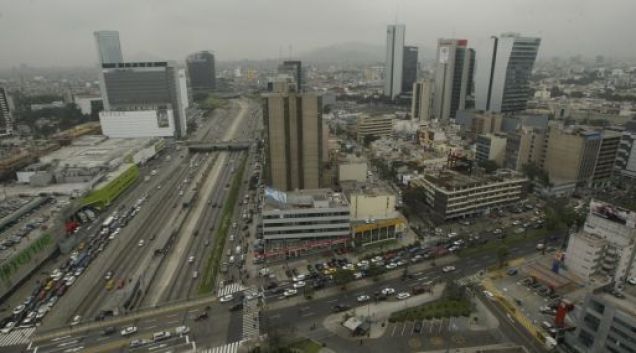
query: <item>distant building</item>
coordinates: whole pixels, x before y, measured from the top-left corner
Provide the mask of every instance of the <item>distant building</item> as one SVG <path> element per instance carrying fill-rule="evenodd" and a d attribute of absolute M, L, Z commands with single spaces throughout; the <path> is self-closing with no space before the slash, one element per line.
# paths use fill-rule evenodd
<path fill-rule="evenodd" d="M 283 62 L 278 68 L 278 73 L 286 74 L 293 78 L 293 80 L 296 86 L 296 91 L 302 92 L 304 88 L 302 65 L 301 61 L 295 60 L 289 60 Z"/>
<path fill-rule="evenodd" d="M 325 189 L 304 190 L 296 192 L 282 192 L 271 189 L 266 189 L 264 206 L 261 214 L 260 227 L 264 244 L 261 256 L 265 259 L 283 259 L 311 254 L 317 252 L 346 247 L 351 238 L 350 221 L 350 209 L 349 204 L 344 194 Z M 302 222 L 297 221 L 302 218 Z"/>
<path fill-rule="evenodd" d="M 596 159 L 592 180 L 593 186 L 607 185 L 614 172 L 613 171 L 621 138 L 621 134 L 613 131 L 603 131 L 601 138 L 601 142 Z"/>
<path fill-rule="evenodd" d="M 269 185 L 279 190 L 288 191 L 300 189 L 319 189 L 322 173 L 323 149 L 321 96 L 314 93 L 299 93 L 291 91 L 280 91 L 272 93 L 265 94 L 263 98 L 263 110 L 266 138 L 266 180 Z"/>
<path fill-rule="evenodd" d="M 402 78 L 401 92 L 399 93 L 406 94 L 411 94 L 413 89 L 414 84 L 417 79 L 418 71 L 418 47 L 412 46 L 405 46 L 403 50 Z"/>
<path fill-rule="evenodd" d="M 474 216 L 482 215 L 517 203 L 525 197 L 525 191 L 528 179 L 513 171 L 501 170 L 492 175 L 478 176 L 471 176 L 448 170 L 426 174 L 421 178 L 411 180 L 410 186 L 421 189 L 424 195 L 428 195 L 422 201 L 430 208 L 433 219 L 437 222 L 444 222 Z"/>
<path fill-rule="evenodd" d="M 601 145 L 602 137 L 601 132 L 581 129 L 565 129 L 558 125 L 551 125 L 546 136 L 545 149 L 545 156 L 543 159 L 542 167 L 549 175 L 550 182 L 556 185 L 567 183 L 581 185 L 588 185 L 591 183 L 595 168 L 598 152 Z"/>
<path fill-rule="evenodd" d="M 405 25 L 397 24 L 387 26 L 386 54 L 385 58 L 384 79 L 384 95 L 390 99 L 394 99 L 399 95 L 402 88 L 404 56 Z"/>
<path fill-rule="evenodd" d="M 96 42 L 98 54 L 99 64 L 111 63 L 120 63 L 124 62 L 121 48 L 120 44 L 119 35 L 118 31 L 95 31 L 94 35 Z"/>
<path fill-rule="evenodd" d="M 4 88 L 0 86 L 0 135 L 13 135 L 13 126 L 14 124 L 10 99 L 10 97 Z"/>
<path fill-rule="evenodd" d="M 422 80 L 414 83 L 413 88 L 411 108 L 411 116 L 413 120 L 420 121 L 424 121 L 429 120 L 430 116 L 430 111 L 432 92 L 432 83 L 428 80 Z"/>
<path fill-rule="evenodd" d="M 476 142 L 476 150 L 475 159 L 478 163 L 482 163 L 491 160 L 497 163 L 499 167 L 503 166 L 505 156 L 507 137 L 503 134 L 487 134 L 483 135 L 478 135 Z"/>
<path fill-rule="evenodd" d="M 364 114 L 359 117 L 356 131 L 358 144 L 364 144 L 367 138 L 373 138 L 388 137 L 393 135 L 393 124 L 394 116 L 389 114 L 372 116 Z"/>
<path fill-rule="evenodd" d="M 208 51 L 200 51 L 187 57 L 186 62 L 190 86 L 194 90 L 212 90 L 216 88 L 215 59 L 214 55 Z"/>
<path fill-rule="evenodd" d="M 104 135 L 111 137 L 139 137 L 166 136 L 185 137 L 187 133 L 186 116 L 186 110 L 188 103 L 185 73 L 183 69 L 179 70 L 173 62 L 130 62 L 128 63 L 119 63 L 103 64 L 100 77 L 101 81 L 104 110 L 100 114 L 100 121 Z"/>
<path fill-rule="evenodd" d="M 507 133 L 506 149 L 504 159 L 504 168 L 520 171 L 522 171 L 523 167 L 531 163 L 540 167 L 544 153 L 545 131 L 540 129 L 530 129 L 522 128 L 515 132 Z"/>
<path fill-rule="evenodd" d="M 467 40 L 463 39 L 439 39 L 438 43 L 436 63 L 435 69 L 433 109 L 432 113 L 435 118 L 441 121 L 446 121 L 455 117 L 457 111 L 471 108 L 473 104 L 473 75 L 475 64 L 475 51 L 471 48 L 467 48 Z"/>
<path fill-rule="evenodd" d="M 508 113 L 521 111 L 525 110 L 530 93 L 529 80 L 538 51 L 541 39 L 533 37 L 523 37 L 517 34 L 508 33 L 499 37 L 493 36 L 488 50 L 484 52 L 484 60 L 480 60 L 480 64 L 477 73 L 476 86 L 476 109 L 487 111 Z"/>
<path fill-rule="evenodd" d="M 631 132 L 627 131 L 622 134 L 620 143 L 618 147 L 617 152 L 614 169 L 616 174 L 625 177 L 636 179 L 636 132 Z"/>

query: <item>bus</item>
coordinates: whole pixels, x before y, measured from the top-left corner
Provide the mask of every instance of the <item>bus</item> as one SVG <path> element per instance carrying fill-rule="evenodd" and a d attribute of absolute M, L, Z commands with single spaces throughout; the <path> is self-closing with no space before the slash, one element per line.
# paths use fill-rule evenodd
<path fill-rule="evenodd" d="M 103 221 L 102 228 L 105 229 L 109 228 L 114 221 L 115 220 L 113 216 L 109 216 L 104 222 Z"/>

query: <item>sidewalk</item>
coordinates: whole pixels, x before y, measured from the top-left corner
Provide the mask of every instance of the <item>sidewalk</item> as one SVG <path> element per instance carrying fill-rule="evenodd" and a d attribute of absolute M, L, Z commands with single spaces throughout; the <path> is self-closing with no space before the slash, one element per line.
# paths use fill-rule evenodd
<path fill-rule="evenodd" d="M 274 301 L 268 299 L 265 310 L 275 310 L 298 305 L 309 301 L 299 294 L 297 296 L 282 300 L 274 299 Z M 311 300 L 316 300 L 342 294 L 341 286 L 333 286 L 320 290 L 314 291 L 313 295 Z M 365 288 L 377 283 L 371 277 L 351 282 L 346 285 L 346 291 L 350 292 Z M 431 261 L 426 261 L 421 263 L 409 266 L 408 273 L 415 273 L 431 269 Z M 400 268 L 380 275 L 383 281 L 402 278 L 404 268 Z M 435 260 L 436 267 L 441 267 L 456 262 L 458 258 L 453 255 L 449 255 Z"/>

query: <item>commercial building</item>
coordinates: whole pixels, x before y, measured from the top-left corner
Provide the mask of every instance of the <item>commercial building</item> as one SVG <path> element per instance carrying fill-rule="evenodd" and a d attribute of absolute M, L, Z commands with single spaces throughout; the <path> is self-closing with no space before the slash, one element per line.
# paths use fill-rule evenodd
<path fill-rule="evenodd" d="M 418 47 L 412 46 L 405 46 L 403 50 L 402 78 L 401 92 L 399 93 L 406 94 L 411 94 L 412 89 L 414 84 L 417 79 L 418 71 Z"/>
<path fill-rule="evenodd" d="M 499 133 L 502 129 L 503 116 L 499 114 L 484 112 L 460 111 L 457 115 L 455 120 L 457 124 L 461 126 L 462 131 L 466 133 L 470 137 L 474 137 L 481 134 Z"/>
<path fill-rule="evenodd" d="M 99 62 L 100 64 L 111 63 L 120 63 L 124 62 L 120 43 L 118 31 L 97 31 L 93 33 L 95 38 L 97 49 Z"/>
<path fill-rule="evenodd" d="M 575 314 L 574 330 L 565 334 L 565 344 L 577 353 L 623 353 L 636 352 L 636 339 L 634 335 L 636 328 L 636 288 L 628 288 L 624 292 L 624 298 L 618 298 L 612 294 L 608 293 L 606 287 L 600 287 L 589 293 L 577 308 Z"/>
<path fill-rule="evenodd" d="M 636 178 L 636 131 L 625 131 L 622 135 L 617 151 L 614 169 L 616 174 L 628 178 Z"/>
<path fill-rule="evenodd" d="M 200 51 L 187 57 L 186 62 L 190 86 L 194 90 L 212 90 L 216 88 L 215 58 L 213 54 L 208 51 Z"/>
<path fill-rule="evenodd" d="M 430 116 L 430 111 L 432 92 L 432 83 L 428 80 L 423 80 L 421 81 L 415 82 L 412 89 L 411 116 L 412 119 L 418 121 L 424 121 L 429 120 Z"/>
<path fill-rule="evenodd" d="M 302 65 L 301 61 L 295 60 L 287 60 L 282 63 L 278 68 L 278 72 L 282 74 L 286 74 L 293 78 L 297 91 L 302 92 L 303 88 L 303 76 Z"/>
<path fill-rule="evenodd" d="M 533 37 L 523 37 L 518 34 L 508 33 L 497 37 L 492 35 L 490 46 L 483 54 L 479 61 L 479 65 L 476 75 L 476 108 L 480 110 L 505 113 L 522 111 L 526 109 L 527 101 L 530 93 L 529 88 L 529 81 L 540 44 L 541 39 Z"/>
<path fill-rule="evenodd" d="M 266 180 L 269 185 L 279 190 L 288 191 L 300 189 L 319 189 L 322 174 L 323 148 L 323 133 L 321 96 L 315 93 L 299 93 L 291 91 L 283 91 L 265 94 L 263 98 L 263 109 L 266 137 L 265 150 L 266 162 Z"/>
<path fill-rule="evenodd" d="M 602 282 L 625 283 L 629 278 L 636 277 L 636 264 L 635 260 L 636 252 L 636 212 L 607 203 L 596 200 L 592 200 L 583 230 L 570 236 L 566 253 L 565 260 L 568 270 L 575 274 L 586 282 L 590 282 L 593 277 L 600 277 Z"/>
<path fill-rule="evenodd" d="M 187 133 L 186 112 L 188 101 L 185 71 L 177 68 L 173 62 L 135 62 L 102 64 L 101 76 L 104 111 L 100 112 L 100 121 L 104 135 L 111 137 L 140 137 L 163 136 L 185 137 Z"/>
<path fill-rule="evenodd" d="M 556 185 L 573 183 L 583 185 L 589 185 L 593 176 L 599 149 L 601 144 L 602 136 L 601 132 L 597 131 L 591 131 L 578 128 L 564 128 L 558 124 L 554 124 L 549 127 L 546 139 L 545 156 L 543 160 L 542 167 L 548 174 L 550 182 Z"/>
<path fill-rule="evenodd" d="M 356 133 L 358 143 L 363 144 L 370 138 L 390 137 L 393 133 L 393 124 L 394 116 L 390 114 L 380 115 L 372 115 L 362 114 L 358 118 Z"/>
<path fill-rule="evenodd" d="M 0 86 L 0 136 L 5 135 L 9 135 L 13 134 L 13 125 L 14 125 L 11 106 L 10 97 L 4 88 Z"/>
<path fill-rule="evenodd" d="M 499 167 L 503 166 L 505 157 L 507 138 L 506 134 L 487 134 L 483 135 L 478 135 L 476 142 L 476 149 L 475 160 L 480 164 L 489 160 L 496 162 Z"/>
<path fill-rule="evenodd" d="M 387 26 L 386 53 L 385 57 L 384 78 L 384 96 L 394 100 L 399 95 L 402 88 L 404 55 L 405 25 L 398 24 Z"/>
<path fill-rule="evenodd" d="M 351 238 L 350 221 L 350 207 L 345 195 L 326 189 L 304 190 L 296 192 L 282 192 L 267 188 L 265 192 L 265 199 L 260 221 L 260 226 L 264 243 L 264 258 L 269 259 L 294 257 L 325 250 L 346 247 Z"/>
<path fill-rule="evenodd" d="M 545 130 L 521 128 L 515 132 L 507 133 L 506 149 L 504 159 L 504 168 L 521 171 L 524 166 L 532 163 L 539 166 L 544 155 L 545 139 Z"/>
<path fill-rule="evenodd" d="M 494 175 L 472 176 L 463 174 L 450 170 L 439 170 L 441 171 L 425 174 L 423 177 L 411 180 L 410 185 L 422 195 L 424 203 L 430 208 L 433 218 L 437 222 L 444 222 L 450 220 L 485 214 L 518 202 L 525 197 L 528 179 L 516 172 L 507 170 L 498 170 Z"/>
<path fill-rule="evenodd" d="M 455 117 L 457 111 L 471 108 L 474 104 L 472 95 L 473 93 L 473 75 L 475 64 L 475 51 L 467 46 L 468 42 L 464 39 L 439 39 L 438 44 L 435 69 L 433 109 L 432 113 L 435 118 L 441 121 L 446 121 Z"/>
<path fill-rule="evenodd" d="M 621 134 L 613 131 L 603 131 L 601 137 L 601 141 L 597 156 L 592 179 L 592 183 L 596 186 L 607 184 L 613 173 L 613 171 L 621 138 Z"/>

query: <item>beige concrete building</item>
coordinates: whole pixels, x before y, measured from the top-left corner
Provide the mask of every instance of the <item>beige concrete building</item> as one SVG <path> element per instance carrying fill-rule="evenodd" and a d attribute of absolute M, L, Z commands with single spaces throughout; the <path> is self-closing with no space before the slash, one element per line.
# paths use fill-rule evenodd
<path fill-rule="evenodd" d="M 389 114 L 384 115 L 372 116 L 366 115 L 362 115 L 358 118 L 357 129 L 357 139 L 358 143 L 363 144 L 368 137 L 373 137 L 377 138 L 384 137 L 390 137 L 393 133 L 393 124 L 394 116 Z"/>
<path fill-rule="evenodd" d="M 590 182 L 593 175 L 597 157 L 602 137 L 600 132 L 596 131 L 588 131 L 581 129 L 565 129 L 558 125 L 553 125 L 549 127 L 546 139 L 545 157 L 542 164 L 542 168 L 547 172 L 551 183 L 557 185 L 569 183 L 586 184 Z"/>
<path fill-rule="evenodd" d="M 298 93 L 290 91 L 264 94 L 263 109 L 266 137 L 266 179 L 269 185 L 277 189 L 287 191 L 299 189 L 315 189 L 320 186 L 323 154 L 323 133 L 321 102 L 321 97 L 314 93 Z"/>
<path fill-rule="evenodd" d="M 603 184 L 608 182 L 612 175 L 620 142 L 621 142 L 621 133 L 610 131 L 603 131 L 601 143 L 597 157 L 593 177 L 593 184 Z"/>
<path fill-rule="evenodd" d="M 524 165 L 531 163 L 538 165 L 540 165 L 544 155 L 545 139 L 545 131 L 538 129 L 531 129 L 523 128 L 518 131 L 507 135 L 506 149 L 504 159 L 504 167 L 510 169 L 521 171 Z"/>
<path fill-rule="evenodd" d="M 413 120 L 422 121 L 429 120 L 430 116 L 430 109 L 432 93 L 432 84 L 430 80 L 423 80 L 415 82 L 413 86 L 413 90 L 411 112 L 411 116 Z"/>
<path fill-rule="evenodd" d="M 471 126 L 470 132 L 474 135 L 486 134 L 495 133 L 500 133 L 502 124 L 502 115 L 488 112 L 489 113 L 479 113 L 474 115 Z"/>

